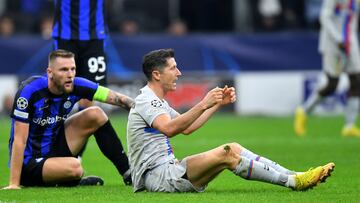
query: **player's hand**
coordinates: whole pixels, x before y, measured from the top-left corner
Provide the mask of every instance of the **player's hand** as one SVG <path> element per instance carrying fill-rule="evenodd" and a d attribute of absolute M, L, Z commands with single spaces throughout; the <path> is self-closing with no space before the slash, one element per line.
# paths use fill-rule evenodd
<path fill-rule="evenodd" d="M 235 88 L 233 87 L 228 87 L 226 84 L 225 87 L 223 89 L 223 98 L 221 104 L 222 105 L 226 105 L 232 103 L 234 103 L 236 101 L 236 97 Z"/>
<path fill-rule="evenodd" d="M 2 190 L 6 190 L 15 189 L 20 189 L 22 188 L 18 185 L 9 185 L 9 186 L 2 188 Z"/>
<path fill-rule="evenodd" d="M 204 97 L 202 101 L 205 109 L 206 109 L 210 108 L 217 104 L 221 104 L 223 99 L 223 89 L 218 87 L 216 87 L 208 92 L 206 96 Z"/>

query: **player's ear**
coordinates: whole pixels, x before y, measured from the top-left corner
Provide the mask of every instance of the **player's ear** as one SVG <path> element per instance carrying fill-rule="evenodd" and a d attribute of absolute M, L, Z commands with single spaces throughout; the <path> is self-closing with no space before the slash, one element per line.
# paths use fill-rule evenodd
<path fill-rule="evenodd" d="M 161 80 L 160 79 L 160 71 L 158 70 L 153 70 L 152 73 L 152 78 L 157 81 Z"/>
<path fill-rule="evenodd" d="M 54 78 L 53 77 L 52 69 L 49 67 L 47 69 L 47 74 L 50 79 Z"/>

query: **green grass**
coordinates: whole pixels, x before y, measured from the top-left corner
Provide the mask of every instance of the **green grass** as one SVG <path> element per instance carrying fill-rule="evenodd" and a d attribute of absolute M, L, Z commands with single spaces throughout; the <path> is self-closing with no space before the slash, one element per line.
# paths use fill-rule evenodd
<path fill-rule="evenodd" d="M 304 192 L 296 192 L 279 186 L 241 179 L 228 171 L 223 172 L 210 184 L 204 193 L 169 194 L 144 192 L 140 193 L 133 193 L 132 188 L 124 186 L 122 180 L 110 162 L 104 158 L 92 138 L 83 157 L 83 164 L 87 175 L 97 175 L 103 177 L 106 184 L 102 187 L 49 188 L 26 188 L 16 191 L 10 191 L 0 190 L 0 202 L 113 202 L 230 202 L 341 202 L 358 202 L 360 197 L 360 138 L 344 138 L 339 135 L 343 122 L 343 117 L 310 117 L 308 135 L 302 138 L 296 137 L 292 131 L 292 118 L 254 117 L 239 117 L 228 114 L 218 114 L 202 128 L 192 135 L 175 137 L 171 141 L 176 156 L 180 159 L 188 155 L 205 151 L 227 142 L 236 142 L 257 153 L 273 160 L 288 168 L 300 171 L 332 161 L 336 163 L 336 168 L 332 176 L 323 184 L 311 190 Z M 10 171 L 7 167 L 8 153 L 8 138 L 10 121 L 6 118 L 0 118 L 0 171 L 0 186 L 7 186 Z M 114 115 L 110 117 L 124 145 L 125 144 L 126 122 L 126 117 L 121 115 Z"/>

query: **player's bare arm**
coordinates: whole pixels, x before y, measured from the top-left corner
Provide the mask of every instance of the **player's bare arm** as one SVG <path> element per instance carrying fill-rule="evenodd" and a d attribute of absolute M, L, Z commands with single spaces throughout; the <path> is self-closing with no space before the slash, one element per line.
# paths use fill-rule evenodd
<path fill-rule="evenodd" d="M 121 107 L 127 110 L 129 110 L 134 107 L 135 103 L 133 99 L 127 96 L 117 92 L 110 90 L 108 90 L 108 92 L 107 97 L 105 101 L 106 103 L 116 105 Z"/>
<path fill-rule="evenodd" d="M 186 129 L 192 124 L 207 110 L 222 102 L 223 96 L 222 89 L 217 87 L 209 91 L 202 101 L 185 113 L 180 115 L 174 119 L 171 119 L 169 115 L 165 114 L 160 115 L 156 117 L 152 125 L 152 127 L 160 131 L 170 138 L 182 132 Z"/>
<path fill-rule="evenodd" d="M 212 107 L 208 109 L 197 119 L 186 129 L 182 132 L 183 134 L 188 135 L 200 128 L 203 124 L 207 122 L 214 113 L 222 106 L 232 103 L 234 103 L 236 100 L 235 88 L 233 87 L 229 87 L 226 85 L 222 90 L 223 94 L 223 98 L 221 102 L 222 103 L 217 104 Z"/>
<path fill-rule="evenodd" d="M 14 136 L 14 140 L 12 148 L 12 158 L 10 164 L 10 178 L 9 185 L 3 189 L 20 189 L 20 180 L 23 161 L 24 152 L 28 135 L 29 128 L 29 124 L 17 121 L 15 121 Z"/>
<path fill-rule="evenodd" d="M 128 110 L 129 110 L 133 107 L 135 103 L 133 99 L 127 96 L 120 93 L 118 93 L 114 91 L 110 90 L 109 93 L 107 101 L 108 103 L 120 106 Z"/>

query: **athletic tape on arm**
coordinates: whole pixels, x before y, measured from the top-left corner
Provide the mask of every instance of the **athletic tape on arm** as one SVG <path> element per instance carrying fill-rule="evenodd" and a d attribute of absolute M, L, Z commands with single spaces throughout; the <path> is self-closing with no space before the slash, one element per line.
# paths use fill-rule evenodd
<path fill-rule="evenodd" d="M 93 99 L 97 101 L 104 102 L 106 101 L 110 90 L 107 88 L 99 85 L 97 90 L 94 95 Z"/>

